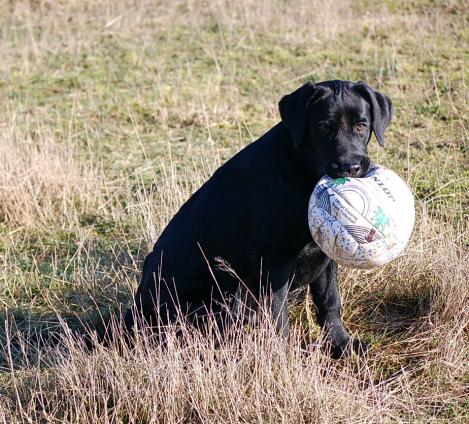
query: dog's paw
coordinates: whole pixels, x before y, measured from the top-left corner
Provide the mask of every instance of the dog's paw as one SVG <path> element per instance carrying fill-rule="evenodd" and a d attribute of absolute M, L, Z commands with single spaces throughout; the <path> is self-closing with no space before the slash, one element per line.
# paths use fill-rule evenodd
<path fill-rule="evenodd" d="M 367 352 L 367 344 L 362 340 L 358 338 L 349 338 L 345 340 L 341 340 L 338 344 L 331 341 L 326 342 L 325 348 L 329 351 L 330 355 L 333 359 L 338 359 L 348 357 L 354 354 L 361 356 L 365 356 Z"/>
<path fill-rule="evenodd" d="M 354 353 L 360 356 L 365 356 L 367 353 L 368 349 L 368 345 L 362 340 L 358 338 L 353 338 L 351 341 L 352 349 Z"/>

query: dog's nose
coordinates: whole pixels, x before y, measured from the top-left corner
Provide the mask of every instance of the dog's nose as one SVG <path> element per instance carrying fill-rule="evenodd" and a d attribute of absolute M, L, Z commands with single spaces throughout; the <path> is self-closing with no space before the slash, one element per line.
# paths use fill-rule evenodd
<path fill-rule="evenodd" d="M 342 163 L 339 165 L 339 169 L 341 173 L 345 175 L 350 177 L 354 177 L 358 175 L 361 170 L 361 163 L 357 162 L 359 163 Z"/>

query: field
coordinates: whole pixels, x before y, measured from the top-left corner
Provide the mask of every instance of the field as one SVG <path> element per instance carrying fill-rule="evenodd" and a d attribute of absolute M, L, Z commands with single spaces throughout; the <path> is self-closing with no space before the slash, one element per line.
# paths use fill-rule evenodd
<path fill-rule="evenodd" d="M 463 0 L 331 0 L 238 0 L 83 1 L 77 0 L 0 1 L 0 423 L 254 423 L 461 423 L 469 421 L 469 299 L 469 158 L 468 115 L 469 4 Z M 134 350 L 101 347 L 89 354 L 73 334 L 127 306 L 137 285 L 143 259 L 174 212 L 226 159 L 278 122 L 277 100 L 308 80 L 320 81 L 329 79 L 364 80 L 392 98 L 396 115 L 387 132 L 384 150 L 374 140 L 370 145 L 372 160 L 397 170 L 408 182 L 416 196 L 417 223 L 405 255 L 388 265 L 372 271 L 342 270 L 340 280 L 346 326 L 371 344 L 367 358 L 329 359 L 319 348 L 320 332 L 312 317 L 310 302 L 292 305 L 290 315 L 295 327 L 287 350 L 267 325 L 239 332 L 233 341 L 216 350 L 211 339 L 194 334 L 183 344 L 173 337 L 167 350 L 152 346 L 148 334 L 142 334 Z M 47 344 L 51 333 L 60 334 L 61 343 Z"/>

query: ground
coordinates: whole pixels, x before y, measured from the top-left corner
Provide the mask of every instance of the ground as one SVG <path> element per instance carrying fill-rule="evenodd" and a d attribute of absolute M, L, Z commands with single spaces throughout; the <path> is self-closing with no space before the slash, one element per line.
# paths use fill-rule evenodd
<path fill-rule="evenodd" d="M 468 354 L 469 211 L 468 80 L 469 33 L 468 2 L 453 0 L 324 1 L 278 0 L 148 1 L 0 0 L 0 377 L 0 419 L 4 422 L 128 422 L 468 422 Z M 185 347 L 174 339 L 172 349 L 149 348 L 145 335 L 132 353 L 103 348 L 89 354 L 67 333 L 59 346 L 45 346 L 37 341 L 37 335 L 92 325 L 130 302 L 144 258 L 162 229 L 181 204 L 221 163 L 278 122 L 278 100 L 305 82 L 331 79 L 364 80 L 393 99 L 395 115 L 382 150 L 374 140 L 370 146 L 372 159 L 402 174 L 416 195 L 417 223 L 405 255 L 388 265 L 371 271 L 341 270 L 341 284 L 345 322 L 351 331 L 362 336 L 371 346 L 368 357 L 331 361 L 318 349 L 319 330 L 305 304 L 291 307 L 291 319 L 296 323 L 288 351 L 266 328 L 237 334 L 242 348 L 215 349 L 208 340 L 194 337 Z"/>

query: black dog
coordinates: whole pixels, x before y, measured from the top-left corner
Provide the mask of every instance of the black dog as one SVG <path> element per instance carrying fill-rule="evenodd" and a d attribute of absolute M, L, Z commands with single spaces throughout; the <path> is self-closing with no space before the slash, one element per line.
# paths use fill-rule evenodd
<path fill-rule="evenodd" d="M 152 326 L 158 319 L 164 324 L 176 318 L 178 307 L 193 323 L 210 312 L 223 315 L 226 302 L 237 290 L 240 283 L 236 277 L 217 266 L 216 257 L 227 261 L 255 298 L 259 299 L 263 293 L 270 294 L 270 309 L 279 333 L 288 336 L 287 297 L 292 276 L 295 286 L 309 283 L 317 311 L 319 324 L 323 327 L 334 357 L 342 356 L 348 346 L 359 352 L 365 347 L 358 339 L 352 342 L 342 323 L 336 264 L 322 253 L 312 240 L 307 222 L 308 199 L 320 176 L 327 174 L 335 178 L 346 176 L 361 177 L 371 165 L 366 148 L 373 131 L 380 144 L 384 144 L 383 134 L 391 119 L 392 107 L 390 100 L 364 83 L 334 80 L 316 84 L 308 83 L 281 99 L 279 106 L 282 121 L 256 141 L 246 147 L 218 169 L 208 181 L 184 204 L 165 229 L 144 262 L 142 279 L 135 298 L 135 306 L 127 312 L 125 320 L 128 330 L 133 328 L 135 312 L 140 313 Z"/>

